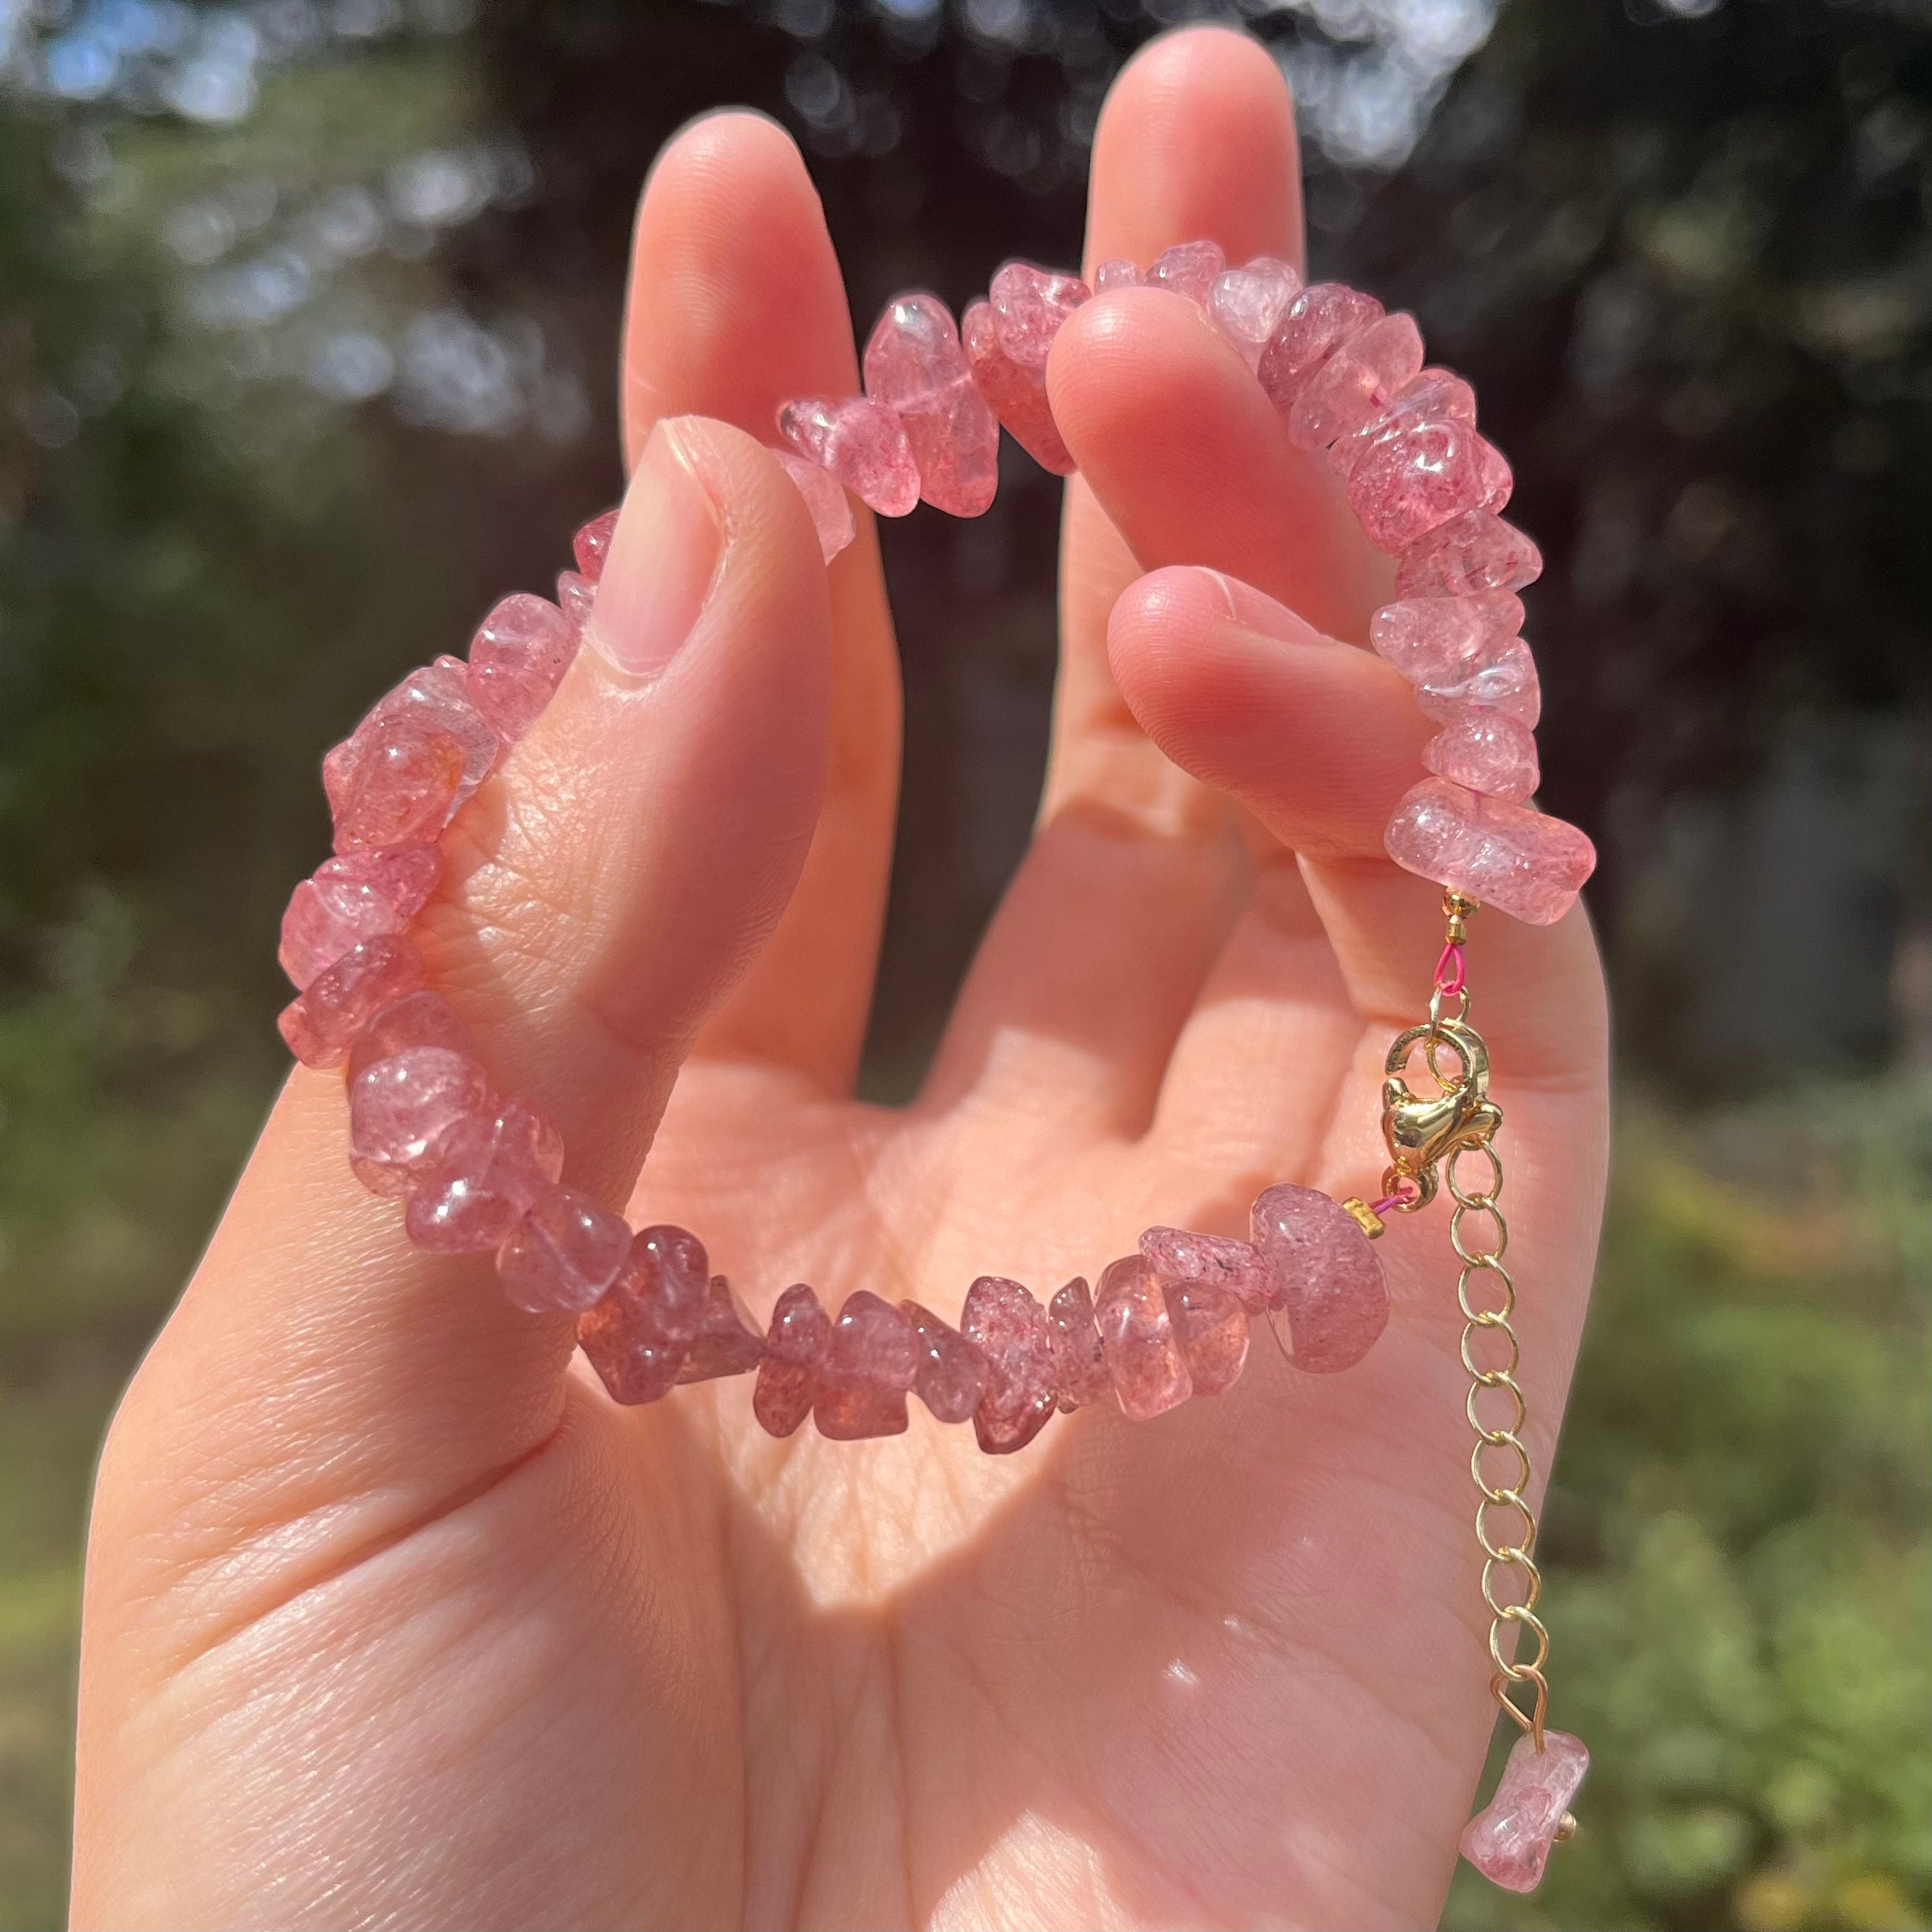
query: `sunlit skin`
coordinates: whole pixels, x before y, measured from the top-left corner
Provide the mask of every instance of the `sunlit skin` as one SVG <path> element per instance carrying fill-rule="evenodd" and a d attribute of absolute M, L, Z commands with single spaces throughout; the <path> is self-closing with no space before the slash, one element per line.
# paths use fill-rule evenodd
<path fill-rule="evenodd" d="M 1394 1313 L 1369 1358 L 1332 1378 L 1290 1370 L 1263 1331 L 1238 1387 L 1145 1426 L 1086 1411 L 1005 1459 L 917 1414 L 907 1436 L 862 1445 L 761 1435 L 742 1380 L 622 1410 L 571 1357 L 570 1324 L 510 1309 L 482 1259 L 427 1259 L 348 1173 L 340 1078 L 299 1070 L 282 1094 L 205 1259 L 122 1404 L 104 1456 L 91 1534 L 82 1678 L 74 1914 L 83 1926 L 1433 1926 L 1491 1730 L 1452 1279 L 1439 1209 L 1383 1241 Z M 1426 729 L 1404 684 L 1358 645 L 1392 578 L 1224 342 L 1178 297 L 1125 291 L 1083 309 L 1053 350 L 1051 399 L 1084 476 L 1068 494 L 1059 690 L 1039 832 L 980 950 L 918 1100 L 889 1111 L 852 1097 L 885 901 L 900 747 L 896 649 L 871 529 L 826 572 L 800 498 L 759 446 L 782 398 L 857 387 L 845 293 L 804 165 L 776 127 L 737 113 L 697 123 L 665 150 L 642 201 L 624 344 L 625 449 L 639 465 L 594 623 L 614 637 L 648 608 L 665 417 L 715 512 L 723 556 L 692 641 L 657 679 L 626 681 L 588 649 L 537 729 L 447 836 L 452 872 L 424 922 L 433 976 L 474 1027 L 494 1078 L 556 1114 L 578 1186 L 698 1230 L 761 1316 L 788 1282 L 923 1299 L 950 1317 L 975 1274 L 1014 1275 L 1044 1295 L 1165 1222 L 1240 1233 L 1251 1196 L 1279 1178 L 1348 1194 L 1377 1181 L 1380 1061 L 1390 1035 L 1418 1016 L 1442 933 L 1438 892 L 1381 856 L 1381 825 L 1421 767 Z M 1531 1455 L 1547 1470 L 1592 1268 L 1606 1156 L 1605 1010 L 1595 944 L 1580 912 L 1545 930 L 1478 915 L 1470 964 L 1501 1104 Z M 1237 35 L 1202 29 L 1145 51 L 1114 87 L 1096 144 L 1088 263 L 1210 235 L 1233 258 L 1302 253 L 1292 111 L 1272 60 Z"/>

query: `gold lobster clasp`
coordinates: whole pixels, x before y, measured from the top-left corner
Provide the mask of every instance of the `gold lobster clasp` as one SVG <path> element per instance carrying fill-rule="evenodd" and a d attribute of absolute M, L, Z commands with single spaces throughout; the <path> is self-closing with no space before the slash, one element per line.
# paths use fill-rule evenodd
<path fill-rule="evenodd" d="M 1487 1047 L 1480 1035 L 1463 1020 L 1445 1017 L 1410 1027 L 1397 1037 L 1387 1053 L 1383 1096 L 1383 1129 L 1392 1163 L 1385 1183 L 1390 1195 L 1404 1194 L 1405 1182 L 1415 1190 L 1409 1207 L 1420 1207 L 1433 1199 L 1438 1188 L 1438 1167 L 1462 1148 L 1485 1144 L 1502 1124 L 1501 1110 L 1487 1097 L 1491 1066 Z M 1426 1041 L 1430 1070 L 1440 1083 L 1440 1092 L 1418 1097 L 1407 1084 L 1407 1067 L 1416 1044 Z M 1444 1071 L 1437 1057 L 1446 1045 L 1460 1064 L 1455 1071 Z"/>

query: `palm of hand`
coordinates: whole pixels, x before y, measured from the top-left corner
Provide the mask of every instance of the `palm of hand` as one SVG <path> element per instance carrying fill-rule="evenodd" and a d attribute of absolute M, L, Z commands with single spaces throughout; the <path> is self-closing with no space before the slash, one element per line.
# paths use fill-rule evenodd
<path fill-rule="evenodd" d="M 1367 1361 L 1336 1378 L 1292 1373 L 1260 1334 L 1238 1389 L 1144 1427 L 1084 1413 L 1009 1460 L 930 1426 L 879 1444 L 764 1438 L 739 1382 L 626 1411 L 507 1311 L 478 1316 L 474 1270 L 396 1254 L 385 1210 L 353 1202 L 344 1295 L 413 1294 L 304 1393 L 300 1455 L 262 1457 L 248 1345 L 314 1349 L 310 1317 L 196 1322 L 262 1267 L 260 1228 L 222 1234 L 116 1430 L 94 1538 L 87 1680 L 76 1906 L 125 1923 L 1433 1923 L 1488 1727 L 1454 1307 L 1438 1220 L 1401 1223 L 1382 1244 L 1395 1316 Z M 1418 729 L 1379 667 L 1238 585 L 1217 608 L 1195 576 L 1121 596 L 1142 567 L 1205 559 L 1262 585 L 1339 635 L 1360 634 L 1376 571 L 1299 460 L 1271 448 L 1244 466 L 1259 504 L 1139 461 L 1182 418 L 1212 455 L 1265 433 L 1223 396 L 1224 351 L 1165 305 L 1056 350 L 1055 400 L 1106 508 L 1076 483 L 1067 532 L 1064 663 L 1043 829 L 980 954 L 925 1092 L 903 1112 L 850 1098 L 889 844 L 895 697 L 877 568 L 849 558 L 834 575 L 833 776 L 801 880 L 774 935 L 678 1078 L 629 1215 L 693 1226 L 763 1311 L 787 1281 L 930 1300 L 949 1319 L 974 1275 L 1011 1273 L 1043 1293 L 1126 1251 L 1149 1222 L 1239 1230 L 1252 1194 L 1281 1178 L 1348 1193 L 1373 1182 L 1380 1055 L 1419 999 L 1438 925 L 1432 894 L 1370 856 L 1393 775 L 1413 767 Z M 1481 933 L 1521 1262 L 1531 1454 L 1544 1466 L 1586 1288 L 1601 1187 L 1601 994 L 1588 935 L 1576 921 L 1550 933 Z M 756 366 L 751 319 L 681 328 L 652 310 L 652 282 L 693 259 L 755 310 L 750 261 L 795 305 L 787 257 L 824 246 L 790 152 L 759 124 L 723 121 L 686 136 L 655 179 L 642 226 L 627 383 L 639 420 L 685 408 L 755 425 L 775 396 L 838 385 L 836 319 Z M 1270 66 L 1228 36 L 1174 40 L 1121 83 L 1096 153 L 1094 253 L 1135 254 L 1210 230 L 1251 254 L 1295 246 L 1292 136 Z M 543 1000 L 576 916 L 517 854 L 544 838 L 539 811 L 502 828 L 444 919 L 454 977 L 505 987 L 503 1056 L 553 1091 L 570 1070 L 512 1011 Z M 618 1096 L 580 1106 L 612 1174 L 632 1172 L 678 1055 L 640 1051 L 576 1082 Z M 340 1098 L 295 1087 L 256 1161 L 283 1212 L 340 1153 Z M 460 1326 L 459 1401 L 436 1398 Z M 728 204 L 742 227 L 734 243 L 706 215 Z"/>

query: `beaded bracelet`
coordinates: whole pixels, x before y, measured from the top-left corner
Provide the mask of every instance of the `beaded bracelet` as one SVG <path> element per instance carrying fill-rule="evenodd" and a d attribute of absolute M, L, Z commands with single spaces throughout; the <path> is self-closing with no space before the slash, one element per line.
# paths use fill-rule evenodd
<path fill-rule="evenodd" d="M 1389 1296 L 1371 1239 L 1447 1188 L 1458 1281 L 1495 1702 L 1523 1731 L 1492 1802 L 1465 1829 L 1462 1852 L 1497 1884 L 1525 1892 L 1537 1885 L 1589 1761 L 1580 1740 L 1545 1727 L 1548 1632 L 1540 1620 L 1521 1390 L 1487 1048 L 1470 1023 L 1464 942 L 1478 901 L 1537 925 L 1565 913 L 1595 863 L 1584 834 L 1531 808 L 1539 690 L 1515 593 L 1541 571 L 1535 546 L 1498 516 L 1512 486 L 1507 462 L 1478 433 L 1469 385 L 1425 361 L 1414 321 L 1337 283 L 1304 287 L 1291 266 L 1267 257 L 1230 269 L 1214 243 L 1172 247 L 1147 269 L 1105 262 L 1094 287 L 1158 287 L 1198 303 L 1248 364 L 1300 449 L 1324 453 L 1372 544 L 1395 557 L 1397 600 L 1374 614 L 1369 640 L 1442 728 L 1423 753 L 1430 775 L 1398 802 L 1385 838 L 1396 863 L 1443 886 L 1446 929 L 1425 1019 L 1398 1035 L 1386 1058 L 1382 1124 L 1390 1161 L 1373 1203 L 1280 1184 L 1255 1201 L 1248 1241 L 1153 1226 L 1130 1255 L 1040 1300 L 1018 1281 L 983 1276 L 970 1285 L 957 1328 L 921 1305 L 856 1290 L 832 1316 L 808 1284 L 786 1287 L 762 1333 L 694 1234 L 668 1225 L 640 1230 L 562 1183 L 562 1137 L 539 1108 L 494 1092 L 462 1021 L 433 989 L 406 932 L 441 878 L 441 832 L 544 710 L 577 651 L 616 522 L 613 510 L 580 530 L 555 603 L 518 593 L 489 612 L 463 661 L 445 656 L 405 678 L 323 762 L 336 852 L 295 890 L 283 922 L 279 959 L 299 990 L 279 1026 L 304 1064 L 347 1068 L 352 1169 L 371 1191 L 402 1200 L 408 1238 L 430 1251 L 494 1254 L 504 1292 L 527 1312 L 576 1316 L 579 1344 L 616 1402 L 649 1403 L 683 1383 L 753 1374 L 752 1412 L 767 1433 L 860 1439 L 905 1432 L 910 1393 L 941 1423 L 968 1421 L 989 1454 L 1023 1448 L 1056 1413 L 1104 1405 L 1140 1422 L 1232 1386 L 1246 1365 L 1252 1317 L 1284 1324 L 1287 1360 L 1311 1373 L 1345 1370 L 1370 1348 L 1388 1320 Z M 776 457 L 805 498 L 828 563 L 856 535 L 848 490 L 881 515 L 905 515 L 922 499 L 956 516 L 982 515 L 996 492 L 1000 426 L 1056 474 L 1076 467 L 1052 419 L 1044 372 L 1060 326 L 1095 292 L 1077 277 L 1011 262 L 961 322 L 929 294 L 889 303 L 865 347 L 864 396 L 795 399 L 779 409 Z M 1413 1092 L 1407 1069 L 1420 1047 L 1434 1091 Z"/>

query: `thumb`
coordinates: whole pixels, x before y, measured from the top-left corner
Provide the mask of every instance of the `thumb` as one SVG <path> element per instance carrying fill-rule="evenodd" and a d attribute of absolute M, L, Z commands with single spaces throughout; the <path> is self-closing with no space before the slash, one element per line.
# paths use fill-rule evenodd
<path fill-rule="evenodd" d="M 563 1130 L 565 1184 L 621 1208 L 689 1043 L 777 920 L 809 844 L 824 786 L 830 718 L 831 632 L 827 583 L 812 524 L 797 490 L 752 440 L 720 424 L 686 417 L 657 426 L 630 484 L 583 646 L 547 710 L 445 833 L 442 887 L 413 929 L 435 987 L 474 1031 L 477 1055 L 497 1092 L 538 1103 Z M 535 1450 L 559 1424 L 572 1328 L 568 1316 L 531 1317 L 505 1299 L 489 1255 L 429 1255 L 408 1244 L 398 1202 L 366 1194 L 349 1173 L 346 1094 L 341 1073 L 297 1068 L 283 1090 L 199 1270 L 126 1395 L 104 1450 L 96 1507 L 89 1601 L 155 1605 L 193 1578 L 192 1623 L 229 1628 L 423 1520 Z M 103 1568 L 138 1562 L 164 1573 L 105 1579 Z"/>

